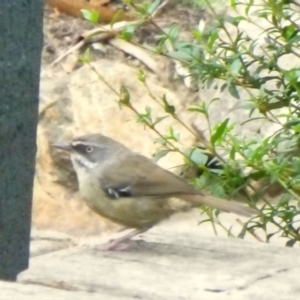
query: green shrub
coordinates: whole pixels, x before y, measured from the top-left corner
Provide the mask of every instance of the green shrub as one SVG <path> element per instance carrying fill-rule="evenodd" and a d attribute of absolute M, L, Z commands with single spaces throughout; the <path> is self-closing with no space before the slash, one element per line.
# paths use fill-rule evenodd
<path fill-rule="evenodd" d="M 214 125 L 210 121 L 210 104 L 216 101 L 228 101 L 217 98 L 199 102 L 188 109 L 192 114 L 198 113 L 207 120 L 209 135 L 207 140 L 195 132 L 198 148 L 192 145 L 190 150 L 184 153 L 186 164 L 197 169 L 193 181 L 197 187 L 207 189 L 216 195 L 223 197 L 242 198 L 252 206 L 261 210 L 262 214 L 253 218 L 243 225 L 238 236 L 242 238 L 247 232 L 255 236 L 255 232 L 262 230 L 265 234 L 265 241 L 269 241 L 275 234 L 287 238 L 287 245 L 291 246 L 300 239 L 297 217 L 299 213 L 300 170 L 299 147 L 300 117 L 299 105 L 300 95 L 300 67 L 300 53 L 299 49 L 300 35 L 299 15 L 300 5 L 293 1 L 266 0 L 262 1 L 250 0 L 241 5 L 234 0 L 229 1 L 235 14 L 218 15 L 208 0 L 204 0 L 214 21 L 204 29 L 195 28 L 192 32 L 193 42 L 182 41 L 179 37 L 180 28 L 176 25 L 169 28 L 161 28 L 160 40 L 155 47 L 147 47 L 157 54 L 176 59 L 189 69 L 191 77 L 199 82 L 200 88 L 225 90 L 234 98 L 238 99 L 236 108 L 246 110 L 249 117 L 241 124 L 232 123 L 229 117 Z M 172 143 L 178 140 L 180 135 L 172 130 L 167 134 L 158 132 L 155 125 L 162 119 L 153 119 L 149 108 L 143 113 L 137 112 L 130 100 L 130 96 L 124 86 L 120 95 L 120 104 L 128 107 L 137 113 L 138 120 L 157 132 L 161 146 L 160 151 L 155 155 L 159 158 L 171 151 L 179 151 Z M 237 126 L 259 121 L 263 120 L 271 126 L 276 125 L 277 129 L 269 134 L 259 132 L 254 136 L 243 136 L 236 130 Z M 155 23 L 150 14 L 159 4 L 159 0 L 151 3 L 135 4 L 128 0 L 127 4 L 133 6 L 148 22 Z M 154 100 L 162 104 L 166 113 L 188 128 L 176 113 L 176 108 L 163 97 Z M 219 213 L 204 208 L 208 216 L 207 220 L 219 224 L 230 234 L 230 228 L 225 228 L 218 219 Z M 256 27 L 262 33 L 253 38 L 241 28 L 248 24 Z M 285 69 L 279 63 L 280 59 L 287 55 L 295 62 L 293 67 Z M 120 36 L 126 39 L 132 35 L 132 27 L 128 31 L 124 30 Z M 138 79 L 146 85 L 147 81 L 144 73 L 140 70 Z M 167 42 L 172 44 L 172 52 L 166 46 Z M 266 24 L 263 28 L 259 26 L 261 19 Z M 223 167 L 216 166 L 216 160 Z M 271 199 L 276 193 L 276 201 Z"/>

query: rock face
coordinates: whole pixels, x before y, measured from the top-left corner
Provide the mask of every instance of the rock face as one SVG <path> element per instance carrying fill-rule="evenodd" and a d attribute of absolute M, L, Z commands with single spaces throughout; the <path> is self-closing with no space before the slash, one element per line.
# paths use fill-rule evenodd
<path fill-rule="evenodd" d="M 96 77 L 97 76 L 87 65 L 68 75 L 54 79 L 44 78 L 41 82 L 41 95 L 38 134 L 38 145 L 33 212 L 33 225 L 38 228 L 57 230 L 79 235 L 99 232 L 103 229 L 111 228 L 111 224 L 89 210 L 78 195 L 76 177 L 67 154 L 50 146 L 54 143 L 65 143 L 76 136 L 89 133 L 102 133 L 120 141 L 135 151 L 150 157 L 158 147 L 152 141 L 159 136 L 152 131 L 137 123 L 135 114 L 125 107 L 121 111 L 117 101 L 117 95 Z M 151 107 L 153 119 L 167 115 L 160 106 L 149 97 L 147 90 L 137 78 L 137 70 L 122 63 L 105 60 L 101 60 L 93 65 L 117 91 L 123 85 L 130 91 L 133 107 L 144 114 L 146 106 Z M 171 91 L 161 86 L 155 78 L 150 76 L 147 82 L 150 91 L 159 98 L 165 95 L 178 111 L 184 111 L 188 101 L 179 98 Z M 170 127 L 180 134 L 182 144 L 191 145 L 192 139 L 187 131 L 171 118 L 167 118 L 157 125 L 160 132 L 167 134 Z M 181 161 L 179 156 L 169 155 L 162 161 L 162 165 L 167 168 L 180 165 Z"/>

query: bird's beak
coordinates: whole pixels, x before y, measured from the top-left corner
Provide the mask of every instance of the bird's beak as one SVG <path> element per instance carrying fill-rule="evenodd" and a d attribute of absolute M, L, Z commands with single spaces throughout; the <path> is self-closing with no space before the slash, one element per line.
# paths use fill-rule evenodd
<path fill-rule="evenodd" d="M 68 143 L 67 145 L 61 144 L 52 144 L 53 147 L 63 150 L 67 151 L 71 151 L 71 147 Z"/>

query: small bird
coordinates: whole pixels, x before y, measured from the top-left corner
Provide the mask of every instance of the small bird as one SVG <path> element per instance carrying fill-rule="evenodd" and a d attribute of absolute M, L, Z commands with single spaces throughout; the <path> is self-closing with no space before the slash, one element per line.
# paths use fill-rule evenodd
<path fill-rule="evenodd" d="M 159 222 L 167 218 L 175 212 L 186 210 L 196 206 L 207 205 L 224 211 L 246 216 L 252 216 L 257 211 L 240 203 L 220 199 L 207 195 L 196 189 L 178 176 L 162 168 L 146 157 L 134 152 L 117 141 L 101 134 L 91 134 L 74 138 L 68 145 L 55 144 L 54 147 L 70 152 L 71 160 L 77 175 L 80 193 L 88 206 L 98 214 L 115 222 L 124 225 L 129 228 L 135 228 L 135 230 L 121 238 L 113 240 L 97 248 L 104 250 L 113 250 L 118 249 L 119 245 L 125 244 L 133 237 L 144 232 Z"/>

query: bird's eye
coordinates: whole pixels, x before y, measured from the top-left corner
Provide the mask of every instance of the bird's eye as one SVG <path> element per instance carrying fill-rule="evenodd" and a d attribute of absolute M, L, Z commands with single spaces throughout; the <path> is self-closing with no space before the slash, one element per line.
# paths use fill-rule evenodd
<path fill-rule="evenodd" d="M 87 153 L 91 153 L 93 151 L 93 147 L 89 146 L 88 145 L 85 149 L 85 150 Z"/>

